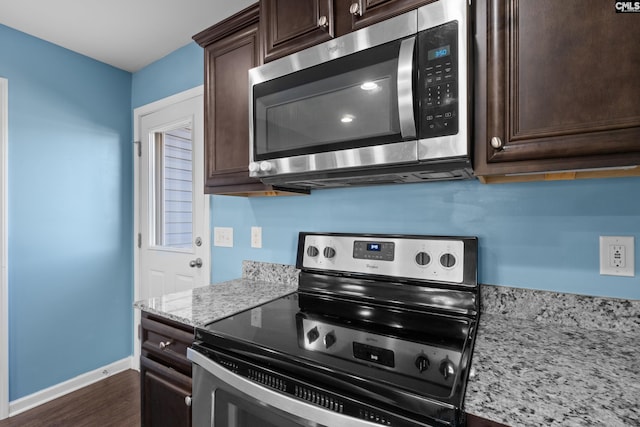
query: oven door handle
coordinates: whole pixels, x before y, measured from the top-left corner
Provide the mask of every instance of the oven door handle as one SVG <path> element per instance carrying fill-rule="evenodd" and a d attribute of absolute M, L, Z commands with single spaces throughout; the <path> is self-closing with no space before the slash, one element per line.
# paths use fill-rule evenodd
<path fill-rule="evenodd" d="M 231 372 L 195 350 L 187 348 L 187 356 L 191 361 L 204 369 L 231 388 L 241 392 L 257 400 L 303 420 L 307 420 L 320 425 L 326 425 L 334 427 L 380 427 L 380 424 L 374 423 L 337 413 L 287 396 L 255 383 Z"/>
<path fill-rule="evenodd" d="M 398 108 L 399 119 L 401 134 L 403 138 L 415 138 L 417 134 L 414 113 L 413 79 L 414 71 L 413 69 L 414 65 L 414 49 L 416 40 L 416 36 L 411 37 L 403 40 L 400 47 L 398 57 L 397 84 Z"/>

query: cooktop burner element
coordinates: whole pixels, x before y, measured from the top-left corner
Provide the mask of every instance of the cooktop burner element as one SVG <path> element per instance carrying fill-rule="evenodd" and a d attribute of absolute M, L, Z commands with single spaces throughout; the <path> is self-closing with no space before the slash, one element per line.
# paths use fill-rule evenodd
<path fill-rule="evenodd" d="M 233 367 L 236 374 L 243 375 L 242 363 L 247 363 L 247 378 L 277 389 L 279 393 L 333 410 L 371 421 L 384 420 L 384 425 L 459 425 L 463 423 L 462 405 L 479 314 L 479 295 L 477 281 L 477 239 L 469 237 L 409 236 L 391 235 L 361 235 L 337 233 L 299 233 L 297 264 L 300 271 L 298 292 L 197 329 L 194 349 L 202 351 L 219 364 Z M 320 391 L 301 392 L 306 387 L 318 387 Z M 339 400 L 342 406 L 322 404 Z M 316 402 L 313 397 L 327 394 Z"/>

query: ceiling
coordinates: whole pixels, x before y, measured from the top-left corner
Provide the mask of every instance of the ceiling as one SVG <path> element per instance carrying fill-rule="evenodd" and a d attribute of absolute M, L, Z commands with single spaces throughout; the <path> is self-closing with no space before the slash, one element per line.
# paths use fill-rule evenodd
<path fill-rule="evenodd" d="M 255 0 L 47 0 L 0 0 L 0 23 L 126 71 L 135 72 L 192 41 L 192 36 L 255 2 Z"/>

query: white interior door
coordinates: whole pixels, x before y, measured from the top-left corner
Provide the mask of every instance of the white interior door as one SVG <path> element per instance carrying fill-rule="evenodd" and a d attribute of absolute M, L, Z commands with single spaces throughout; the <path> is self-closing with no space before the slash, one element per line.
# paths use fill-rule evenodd
<path fill-rule="evenodd" d="M 203 186 L 204 174 L 203 97 L 199 95 L 170 105 L 141 117 L 139 134 L 141 147 L 139 174 L 139 233 L 138 237 L 139 255 L 139 299 L 145 299 L 209 284 L 210 274 L 209 244 L 207 228 L 208 220 L 208 206 Z"/>

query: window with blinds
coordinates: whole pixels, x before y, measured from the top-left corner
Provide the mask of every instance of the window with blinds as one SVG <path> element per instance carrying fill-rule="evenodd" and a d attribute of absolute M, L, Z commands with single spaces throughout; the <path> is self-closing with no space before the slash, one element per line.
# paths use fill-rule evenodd
<path fill-rule="evenodd" d="M 192 131 L 191 124 L 160 132 L 154 132 L 153 157 L 154 182 L 153 186 L 154 210 L 153 220 L 154 228 L 154 245 L 177 249 L 192 249 L 193 235 L 193 170 Z"/>

